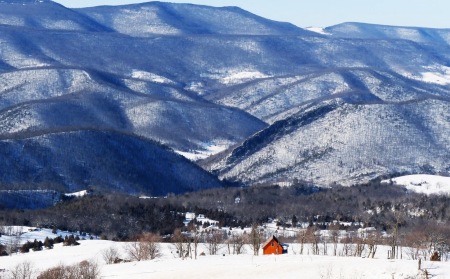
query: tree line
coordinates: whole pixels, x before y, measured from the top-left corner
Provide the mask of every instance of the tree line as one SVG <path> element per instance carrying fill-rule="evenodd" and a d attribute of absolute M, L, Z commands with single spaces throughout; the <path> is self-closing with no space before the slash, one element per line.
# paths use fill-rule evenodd
<path fill-rule="evenodd" d="M 53 207 L 36 210 L 0 210 L 0 225 L 17 225 L 56 228 L 63 230 L 85 232 L 116 240 L 128 240 L 147 232 L 162 235 L 170 235 L 178 228 L 184 228 L 185 211 L 204 215 L 219 222 L 219 227 L 247 227 L 254 223 L 261 224 L 271 219 L 277 219 L 280 226 L 285 227 L 306 225 L 326 229 L 336 221 L 340 224 L 347 223 L 353 224 L 352 230 L 362 227 L 375 227 L 377 230 L 391 232 L 397 229 L 404 231 L 422 229 L 430 223 L 440 223 L 450 227 L 450 196 L 427 196 L 410 192 L 399 186 L 382 183 L 378 180 L 370 183 L 348 187 L 319 188 L 311 184 L 299 181 L 291 187 L 280 187 L 276 185 L 261 185 L 257 187 L 238 187 L 218 188 L 154 199 L 140 199 L 136 197 L 116 194 L 95 194 L 62 202 Z"/>

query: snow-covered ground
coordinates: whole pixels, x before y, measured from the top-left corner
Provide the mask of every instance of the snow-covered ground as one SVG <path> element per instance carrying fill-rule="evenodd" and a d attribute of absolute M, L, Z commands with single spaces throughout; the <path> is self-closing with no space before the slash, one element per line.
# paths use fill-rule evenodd
<path fill-rule="evenodd" d="M 450 84 L 450 67 L 440 66 L 442 65 L 435 65 L 437 66 L 428 67 L 426 68 L 430 71 L 422 73 L 422 80 L 426 82 L 439 84 L 442 85 L 446 85 Z"/>
<path fill-rule="evenodd" d="M 312 279 L 331 278 L 342 279 L 351 278 L 378 279 L 383 278 L 390 279 L 423 278 L 418 276 L 417 261 L 409 260 L 392 260 L 386 259 L 386 253 L 387 247 L 380 247 L 374 259 L 350 257 L 299 255 L 297 246 L 291 244 L 289 254 L 277 256 L 252 256 L 248 249 L 244 255 L 229 255 L 225 246 L 218 255 L 198 256 L 197 260 L 188 258 L 184 260 L 177 257 L 174 246 L 166 243 L 161 244 L 162 257 L 152 261 L 133 262 L 107 265 L 102 256 L 102 251 L 112 246 L 116 247 L 125 258 L 123 248 L 125 244 L 99 240 L 83 240 L 79 246 L 65 247 L 60 244 L 56 245 L 54 249 L 2 257 L 0 259 L 0 269 L 9 270 L 26 261 L 31 262 L 34 269 L 38 272 L 61 264 L 70 265 L 86 260 L 97 262 L 101 269 L 101 278 L 125 278 L 129 279 L 146 278 L 172 279 L 177 278 L 249 278 L 305 278 Z M 450 278 L 450 262 L 432 262 L 424 261 L 422 267 L 428 270 L 432 279 L 445 279 Z M 206 246 L 199 244 L 199 253 L 207 251 Z"/>
<path fill-rule="evenodd" d="M 256 79 L 260 79 L 272 77 L 261 72 L 251 69 L 230 69 L 228 70 L 224 70 L 220 72 L 212 74 L 204 74 L 201 76 L 210 78 L 215 79 L 221 83 L 227 85 L 233 85 Z"/>
<path fill-rule="evenodd" d="M 429 195 L 432 194 L 444 194 L 450 195 L 450 177 L 445 177 L 441 176 L 431 175 L 415 174 L 417 175 L 411 175 L 403 176 L 391 179 L 395 184 L 405 186 L 408 190 Z M 390 180 L 386 180 L 382 182 L 390 182 Z"/>
<path fill-rule="evenodd" d="M 56 230 L 56 233 L 53 233 L 51 229 L 42 229 L 34 227 L 18 226 L 5 226 L 1 227 L 2 231 L 0 238 L 0 243 L 5 245 L 11 242 L 13 238 L 17 238 L 20 234 L 19 243 L 25 243 L 28 241 L 32 242 L 36 239 L 38 241 L 44 241 L 46 237 L 51 238 L 55 238 L 58 236 L 64 237 L 72 235 L 80 237 L 80 239 L 87 239 L 91 238 L 91 235 L 83 235 L 79 232 L 70 232 L 66 231 Z M 96 236 L 92 236 L 92 238 L 99 238 Z"/>
<path fill-rule="evenodd" d="M 430 66 L 424 67 L 424 71 L 419 74 L 412 74 L 408 72 L 398 69 L 397 71 L 407 78 L 409 78 L 422 81 L 428 83 L 436 84 L 441 85 L 445 85 L 443 86 L 450 84 L 450 67 L 448 67 L 440 65 L 432 65 L 434 66 Z"/>

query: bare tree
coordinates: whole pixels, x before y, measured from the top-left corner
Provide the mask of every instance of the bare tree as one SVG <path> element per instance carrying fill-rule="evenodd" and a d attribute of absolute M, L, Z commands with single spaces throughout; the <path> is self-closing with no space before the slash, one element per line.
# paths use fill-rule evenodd
<path fill-rule="evenodd" d="M 35 272 L 36 272 L 31 262 L 25 261 L 15 266 L 10 272 L 9 278 L 12 279 L 29 279 L 34 278 Z"/>
<path fill-rule="evenodd" d="M 390 258 L 393 259 L 398 258 L 398 252 L 397 254 L 399 247 L 398 248 L 399 242 L 399 229 L 401 221 L 401 217 L 399 213 L 396 212 L 395 215 L 395 220 L 393 226 L 393 231 L 391 237 L 390 245 L 391 247 L 390 254 Z"/>
<path fill-rule="evenodd" d="M 5 230 L 5 234 L 9 236 L 8 240 L 6 243 L 6 250 L 9 255 L 13 255 L 12 254 L 17 252 L 20 246 L 21 240 L 22 231 L 22 227 L 20 227 L 6 226 Z"/>
<path fill-rule="evenodd" d="M 175 229 L 174 233 L 172 237 L 172 241 L 180 258 L 184 259 L 189 256 L 190 250 L 190 243 L 188 238 L 184 235 L 182 233 L 180 229 Z"/>
<path fill-rule="evenodd" d="M 300 254 L 303 254 L 304 250 L 304 245 L 307 239 L 307 230 L 301 230 L 297 235 L 298 242 L 300 243 Z"/>
<path fill-rule="evenodd" d="M 68 275 L 68 267 L 62 264 L 59 265 L 59 266 L 48 269 L 42 272 L 37 278 L 38 279 L 67 279 Z"/>
<path fill-rule="evenodd" d="M 223 236 L 221 231 L 213 230 L 213 231 L 209 233 L 206 237 L 206 241 L 205 245 L 210 255 L 216 255 L 218 252 L 223 246 Z"/>
<path fill-rule="evenodd" d="M 96 279 L 100 277 L 100 271 L 99 267 L 97 263 L 93 261 L 83 261 L 74 267 L 74 272 L 78 275 L 71 278 L 95 279 Z"/>
<path fill-rule="evenodd" d="M 200 232 L 196 230 L 191 234 L 190 242 L 192 243 L 190 246 L 192 245 L 193 251 L 193 253 L 190 253 L 191 259 L 193 255 L 195 260 L 196 258 L 197 260 L 198 252 L 198 246 L 201 239 L 203 235 L 203 232 Z"/>
<path fill-rule="evenodd" d="M 160 237 L 157 235 L 148 233 L 150 234 L 144 234 L 139 237 L 137 241 L 128 243 L 125 246 L 125 250 L 130 260 L 140 261 L 143 260 L 151 260 L 156 258 L 160 256 L 160 249 L 159 245 Z"/>
<path fill-rule="evenodd" d="M 119 251 L 115 245 L 111 245 L 111 246 L 103 250 L 102 251 L 101 253 L 103 258 L 107 264 L 111 264 L 115 262 L 119 257 L 120 256 L 120 252 Z"/>
<path fill-rule="evenodd" d="M 38 279 L 96 279 L 100 279 L 100 269 L 97 263 L 93 261 L 83 261 L 78 264 L 70 266 L 60 265 L 56 267 L 51 268 L 41 273 L 37 278 Z"/>
<path fill-rule="evenodd" d="M 160 244 L 161 240 L 160 236 L 155 234 L 147 233 L 148 234 L 144 234 L 139 238 L 139 242 L 143 244 L 143 248 L 148 256 L 147 260 L 148 259 L 152 260 L 161 256 L 160 249 Z"/>
<path fill-rule="evenodd" d="M 232 234 L 229 240 L 229 244 L 231 241 L 233 249 L 233 254 L 238 254 L 236 255 L 242 254 L 245 243 L 248 242 L 247 236 L 246 234 L 242 234 L 232 233 Z"/>
<path fill-rule="evenodd" d="M 427 229 L 425 234 L 426 234 L 427 241 L 429 249 L 429 254 L 435 254 L 436 251 L 441 259 L 447 260 L 448 253 L 450 252 L 450 229 L 446 226 L 439 224 L 430 224 Z"/>
<path fill-rule="evenodd" d="M 261 230 L 259 228 L 257 224 L 252 224 L 252 229 L 249 236 L 249 244 L 252 250 L 254 255 L 257 256 L 259 255 L 259 251 L 261 247 L 262 242 L 263 242 Z"/>
<path fill-rule="evenodd" d="M 337 256 L 337 249 L 339 241 L 339 224 L 334 224 L 329 226 L 330 233 L 330 237 L 333 244 L 333 256 Z"/>
<path fill-rule="evenodd" d="M 380 232 L 372 232 L 368 237 L 366 241 L 367 243 L 368 249 L 369 251 L 367 257 L 370 258 L 374 258 L 378 246 L 376 246 L 380 243 L 380 239 L 381 237 L 379 233 Z"/>
<path fill-rule="evenodd" d="M 415 229 L 410 231 L 406 234 L 404 239 L 406 248 L 406 255 L 412 260 L 418 260 L 422 257 L 427 258 L 427 254 L 423 254 L 428 252 L 427 251 L 427 236 L 424 230 L 422 229 Z"/>
<path fill-rule="evenodd" d="M 308 227 L 306 231 L 306 242 L 311 244 L 311 251 L 313 255 L 319 255 L 320 252 L 319 245 L 318 245 L 320 241 L 320 235 L 318 231 L 316 231 L 316 227 L 314 226 L 310 226 L 312 227 Z"/>
<path fill-rule="evenodd" d="M 190 236 L 188 238 L 189 244 L 188 246 L 193 248 L 193 252 L 189 253 L 191 258 L 193 257 L 196 259 L 197 259 L 198 251 L 198 246 L 200 242 L 203 238 L 204 237 L 204 233 L 199 231 L 197 225 L 191 222 L 188 227 L 188 228 L 190 232 Z"/>
<path fill-rule="evenodd" d="M 228 233 L 228 236 L 225 242 L 227 247 L 228 254 L 231 255 L 232 253 L 231 248 L 233 245 L 233 243 L 232 234 L 230 230 Z M 234 251 L 233 249 L 233 254 L 235 254 Z"/>
<path fill-rule="evenodd" d="M 347 257 L 347 256 L 351 256 L 353 254 L 354 248 L 353 242 L 351 238 L 347 236 L 341 240 L 342 246 L 342 251 L 341 255 Z"/>
<path fill-rule="evenodd" d="M 354 254 L 355 257 L 361 257 L 365 249 L 365 245 L 366 245 L 365 239 L 363 233 L 359 234 L 354 238 L 355 247 Z"/>
<path fill-rule="evenodd" d="M 147 256 L 144 254 L 145 252 L 143 248 L 142 247 L 141 243 L 136 241 L 137 242 L 130 242 L 125 244 L 124 249 L 130 261 L 138 261 L 145 260 Z"/>
<path fill-rule="evenodd" d="M 322 241 L 323 249 L 323 255 L 328 255 L 328 247 L 327 238 L 326 236 L 322 236 L 318 239 Z"/>

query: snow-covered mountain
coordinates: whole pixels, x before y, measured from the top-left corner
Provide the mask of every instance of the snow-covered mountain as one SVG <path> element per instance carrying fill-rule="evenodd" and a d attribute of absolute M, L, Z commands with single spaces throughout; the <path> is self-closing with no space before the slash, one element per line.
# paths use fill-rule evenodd
<path fill-rule="evenodd" d="M 142 37 L 156 35 L 197 35 L 201 34 L 206 35 L 282 35 L 299 35 L 306 36 L 311 32 L 299 28 L 289 23 L 284 23 L 272 21 L 255 15 L 236 7 L 230 7 L 216 8 L 207 6 L 187 4 L 178 4 L 162 2 L 150 2 L 146 3 L 120 6 L 104 6 L 89 8 L 77 9 L 77 11 L 94 19 L 98 22 L 120 33 L 129 35 Z"/>
<path fill-rule="evenodd" d="M 450 112 L 448 102 L 434 99 L 406 102 L 395 104 L 391 103 L 357 104 L 349 103 L 341 99 L 337 99 L 303 107 L 301 111 L 287 118 L 276 122 L 247 140 L 229 153 L 208 162 L 209 168 L 219 173 L 222 178 L 249 183 L 283 181 L 296 179 L 303 179 L 327 186 L 335 182 L 347 185 L 376 178 L 381 175 L 388 175 L 392 173 L 450 173 L 448 161 L 450 152 Z"/>
<path fill-rule="evenodd" d="M 7 190 L 8 184 L 50 182 L 75 191 L 94 185 L 134 193 L 163 194 L 219 185 L 216 179 L 168 149 L 157 156 L 151 156 L 159 142 L 190 158 L 203 158 L 227 148 L 225 152 L 202 162 L 206 169 L 216 171 L 223 178 L 249 183 L 277 180 L 307 179 L 325 184 L 333 182 L 349 184 L 396 172 L 449 173 L 450 48 L 447 30 L 393 27 L 349 23 L 327 28 L 321 33 L 305 30 L 290 24 L 271 21 L 234 7 L 216 8 L 196 5 L 153 2 L 133 5 L 70 9 L 50 1 L 0 0 L 0 138 L 3 145 L 2 161 L 9 164 L 0 170 L 3 188 Z M 120 143 L 124 151 L 113 144 L 102 144 L 106 136 Z M 93 164 L 100 158 L 114 163 L 103 166 Z M 70 152 L 61 152 L 65 145 L 70 146 Z M 121 168 L 119 162 L 127 162 L 127 167 Z M 25 145 L 34 147 L 23 151 Z"/>

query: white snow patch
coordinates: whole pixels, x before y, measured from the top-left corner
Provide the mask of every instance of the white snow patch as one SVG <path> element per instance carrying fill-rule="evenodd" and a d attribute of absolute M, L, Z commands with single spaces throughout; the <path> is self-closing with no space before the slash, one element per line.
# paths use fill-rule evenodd
<path fill-rule="evenodd" d="M 246 80 L 257 79 L 265 78 L 269 77 L 269 76 L 257 71 L 245 71 L 241 72 L 232 73 L 228 76 L 226 76 L 221 79 L 221 83 L 226 84 L 236 84 Z"/>
<path fill-rule="evenodd" d="M 446 177 L 434 175 L 428 175 L 418 174 L 416 175 L 411 175 L 403 176 L 391 179 L 395 184 L 405 186 L 408 190 L 429 195 L 431 194 L 446 195 L 450 195 L 450 177 Z M 391 180 L 384 180 L 387 184 Z"/>
<path fill-rule="evenodd" d="M 219 153 L 225 150 L 230 146 L 232 145 L 232 143 L 227 141 L 221 141 L 216 143 L 210 144 L 204 146 L 204 148 L 205 149 L 186 152 L 178 150 L 174 150 L 175 152 L 192 161 L 195 161 L 207 158 L 208 157 Z"/>
<path fill-rule="evenodd" d="M 72 193 L 66 193 L 65 196 L 70 197 L 82 197 L 88 194 L 88 191 L 86 190 L 81 191 Z"/>
<path fill-rule="evenodd" d="M 441 85 L 446 85 L 450 84 L 450 68 L 443 73 L 441 72 L 428 72 L 422 73 L 422 80 L 429 83 L 435 83 Z"/>
<path fill-rule="evenodd" d="M 331 34 L 325 31 L 324 28 L 320 27 L 306 27 L 305 29 L 312 32 L 318 33 L 324 35 L 331 35 Z"/>
<path fill-rule="evenodd" d="M 204 95 L 205 93 L 205 87 L 203 83 L 198 81 L 194 81 L 190 83 L 183 89 L 197 93 L 199 95 Z"/>
<path fill-rule="evenodd" d="M 156 83 L 169 84 L 175 84 L 175 82 L 165 77 L 152 73 L 144 71 L 134 70 L 131 75 L 132 78 L 138 79 L 142 80 Z"/>
<path fill-rule="evenodd" d="M 424 68 L 425 71 L 424 71 L 419 74 L 415 74 L 408 72 L 400 70 L 398 70 L 399 73 L 408 78 L 421 81 L 428 83 L 430 83 L 442 85 L 449 85 L 450 83 L 450 67 L 448 67 L 440 65 L 436 65 L 434 66 L 429 66 Z"/>
<path fill-rule="evenodd" d="M 232 69 L 234 70 L 227 70 L 216 73 L 210 74 L 202 74 L 201 76 L 217 80 L 221 83 L 227 85 L 233 85 L 237 84 L 256 79 L 259 79 L 271 77 L 271 76 L 265 74 L 258 71 L 250 70 Z"/>

